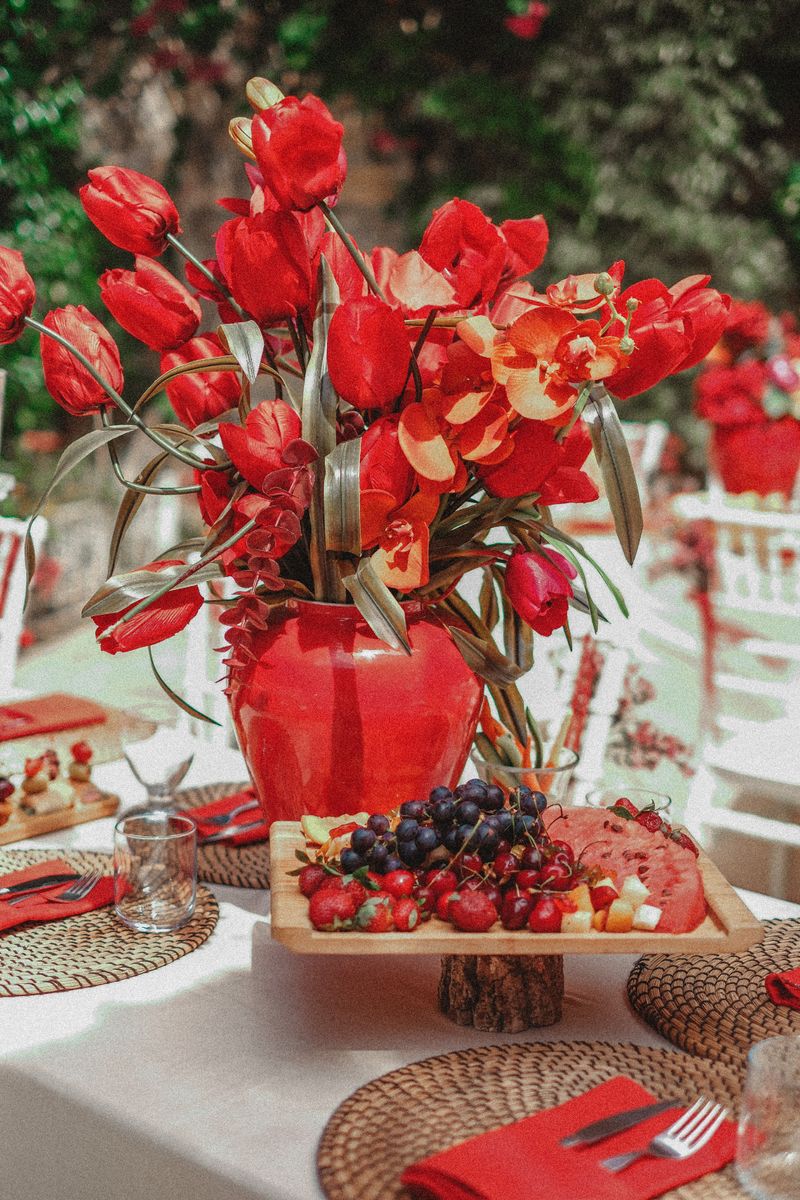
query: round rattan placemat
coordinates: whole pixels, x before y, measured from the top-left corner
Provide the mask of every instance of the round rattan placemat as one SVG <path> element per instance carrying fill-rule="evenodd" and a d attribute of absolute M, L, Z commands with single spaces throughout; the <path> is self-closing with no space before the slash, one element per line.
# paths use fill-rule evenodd
<path fill-rule="evenodd" d="M 768 973 L 800 967 L 800 919 L 765 921 L 765 939 L 744 951 L 727 955 L 646 955 L 636 963 L 628 981 L 628 996 L 634 1009 L 665 1038 L 691 1053 L 728 1061 L 739 1066 L 752 1043 L 775 1035 L 800 1034 L 800 1012 L 772 1003 L 765 989 L 764 980 Z"/>
<path fill-rule="evenodd" d="M 329 1200 L 409 1200 L 409 1194 L 398 1181 L 403 1170 L 413 1162 L 470 1137 L 563 1102 L 619 1074 L 628 1075 L 659 1096 L 693 1097 L 702 1093 L 736 1108 L 739 1091 L 738 1076 L 724 1066 L 672 1051 L 627 1044 L 558 1042 L 491 1046 L 458 1051 L 416 1062 L 371 1081 L 344 1101 L 329 1120 L 320 1142 L 317 1159 L 320 1182 Z M 740 1200 L 745 1195 L 729 1168 L 664 1194 L 676 1200 Z M 535 1179 L 536 1163 L 531 1161 L 531 1179 Z"/>
<path fill-rule="evenodd" d="M 201 881 L 231 886 L 263 889 L 269 887 L 269 843 L 265 841 L 238 846 L 219 843 L 198 847 L 198 876 Z M 175 795 L 175 803 L 178 808 L 187 811 L 207 804 L 248 787 L 246 782 L 220 783 L 184 789 Z M 255 819 L 259 815 L 257 811 L 252 814 Z"/>
<path fill-rule="evenodd" d="M 142 934 L 132 931 L 115 918 L 112 906 L 47 923 L 17 927 L 0 937 L 0 998 L 47 994 L 92 987 L 145 974 L 168 964 L 198 948 L 214 931 L 219 915 L 216 899 L 201 886 L 197 894 L 197 906 L 191 921 L 173 933 Z M 53 857 L 52 850 L 0 850 L 0 873 L 13 871 Z M 112 863 L 110 855 L 69 850 L 63 855 L 76 870 L 84 871 L 96 866 L 109 873 Z"/>

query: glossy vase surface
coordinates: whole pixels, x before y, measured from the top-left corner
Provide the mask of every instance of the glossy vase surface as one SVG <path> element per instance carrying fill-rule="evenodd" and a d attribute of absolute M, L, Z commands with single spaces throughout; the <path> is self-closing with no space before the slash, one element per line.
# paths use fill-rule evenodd
<path fill-rule="evenodd" d="M 792 493 L 800 464 L 800 422 L 793 417 L 787 416 L 764 424 L 723 427 L 713 429 L 711 445 L 712 459 L 726 491 L 737 494 L 751 491 L 763 496 L 779 492 L 788 499 Z"/>
<path fill-rule="evenodd" d="M 268 627 L 249 636 L 253 657 L 233 676 L 230 700 L 236 730 L 267 820 L 295 820 L 304 814 L 331 815 L 389 810 L 406 800 L 424 798 L 438 784 L 453 786 L 458 781 L 474 736 L 484 686 L 465 663 L 444 625 L 419 603 L 404 603 L 411 654 L 390 647 L 374 634 L 354 606 L 293 601 L 272 612 Z"/>

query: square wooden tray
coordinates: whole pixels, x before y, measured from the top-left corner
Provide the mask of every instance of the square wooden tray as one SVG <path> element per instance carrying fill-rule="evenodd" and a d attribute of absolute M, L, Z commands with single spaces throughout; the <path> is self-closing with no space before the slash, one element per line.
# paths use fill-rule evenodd
<path fill-rule="evenodd" d="M 764 938 L 764 926 L 755 918 L 711 860 L 701 851 L 698 861 L 709 911 L 701 925 L 689 933 L 676 934 L 634 931 L 622 935 L 597 932 L 547 934 L 505 930 L 499 927 L 483 934 L 464 933 L 435 918 L 408 933 L 369 934 L 349 931 L 332 933 L 314 930 L 307 916 L 308 902 L 299 889 L 296 876 L 288 874 L 300 865 L 294 853 L 307 847 L 299 823 L 275 822 L 270 832 L 272 936 L 295 952 L 313 954 L 406 954 L 535 955 L 552 954 L 731 953 L 743 950 Z"/>

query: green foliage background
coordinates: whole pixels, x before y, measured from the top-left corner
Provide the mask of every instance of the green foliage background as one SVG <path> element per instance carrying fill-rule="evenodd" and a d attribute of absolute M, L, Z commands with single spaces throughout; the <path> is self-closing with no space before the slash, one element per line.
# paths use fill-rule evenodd
<path fill-rule="evenodd" d="M 719 287 L 781 307 L 797 305 L 800 256 L 800 102 L 796 85 L 800 47 L 790 32 L 798 27 L 800 0 L 585 0 L 553 0 L 537 40 L 517 39 L 503 24 L 509 13 L 525 11 L 525 0 L 265 0 L 217 0 L 211 3 L 154 0 L 96 5 L 80 0 L 0 0 L 0 241 L 22 248 L 39 289 L 41 311 L 68 301 L 99 309 L 95 279 L 102 258 L 97 239 L 80 210 L 74 190 L 81 175 L 81 105 L 85 96 L 116 96 L 132 70 L 166 71 L 181 85 L 202 81 L 232 111 L 243 108 L 241 80 L 249 74 L 266 74 L 290 91 L 318 90 L 324 97 L 352 96 L 412 166 L 395 206 L 407 222 L 407 245 L 413 244 L 433 208 L 454 194 L 472 199 L 497 219 L 545 213 L 553 235 L 546 266 L 548 278 L 626 258 L 629 279 L 657 275 L 670 282 L 690 272 L 709 272 Z M 31 337 L 4 355 L 17 430 L 53 422 L 52 407 L 43 394 Z M 666 415 L 673 426 L 688 428 L 689 382 L 683 379 L 657 389 L 628 409 L 631 415 Z M 191 109 L 182 116 L 182 134 L 193 121 Z"/>

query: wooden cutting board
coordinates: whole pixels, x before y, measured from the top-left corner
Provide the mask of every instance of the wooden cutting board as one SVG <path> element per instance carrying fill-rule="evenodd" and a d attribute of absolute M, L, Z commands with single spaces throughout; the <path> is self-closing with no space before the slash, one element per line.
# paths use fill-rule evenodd
<path fill-rule="evenodd" d="M 73 807 L 61 809 L 45 814 L 30 816 L 17 811 L 9 818 L 8 822 L 0 827 L 0 845 L 5 845 L 31 838 L 57 830 L 70 827 L 112 815 L 119 809 L 120 797 L 111 793 L 101 793 L 101 798 L 96 803 L 82 804 L 76 801 Z"/>

